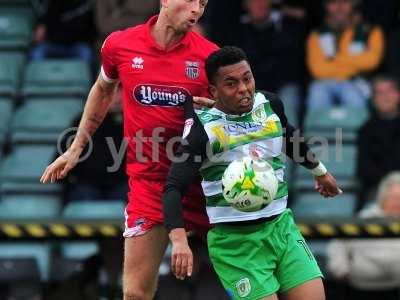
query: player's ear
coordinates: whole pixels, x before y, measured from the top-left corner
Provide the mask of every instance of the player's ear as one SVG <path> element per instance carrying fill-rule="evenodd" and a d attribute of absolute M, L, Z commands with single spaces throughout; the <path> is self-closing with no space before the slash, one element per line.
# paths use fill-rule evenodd
<path fill-rule="evenodd" d="M 164 8 L 162 7 L 167 7 L 168 1 L 169 0 L 160 0 L 160 9 Z"/>
<path fill-rule="evenodd" d="M 213 99 L 218 99 L 218 91 L 216 87 L 214 86 L 216 85 L 210 84 L 209 87 L 209 92 Z"/>

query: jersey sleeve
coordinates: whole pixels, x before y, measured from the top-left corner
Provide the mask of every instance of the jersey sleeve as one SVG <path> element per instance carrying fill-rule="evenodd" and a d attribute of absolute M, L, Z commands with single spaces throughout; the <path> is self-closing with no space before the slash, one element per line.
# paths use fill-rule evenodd
<path fill-rule="evenodd" d="M 118 75 L 118 71 L 117 66 L 115 62 L 115 43 L 116 36 L 119 32 L 114 32 L 107 37 L 104 42 L 101 49 L 101 60 L 102 64 L 101 69 L 101 75 L 103 79 L 107 82 L 112 83 L 117 81 L 119 76 Z"/>
<path fill-rule="evenodd" d="M 272 109 L 278 116 L 280 118 L 284 133 L 284 142 L 285 140 L 284 150 L 285 154 L 295 162 L 300 164 L 308 169 L 313 169 L 318 166 L 319 162 L 315 155 L 309 147 L 300 133 L 300 131 L 290 124 L 285 113 L 284 108 L 283 102 L 274 94 L 263 92 L 263 93 L 270 101 Z"/>
<path fill-rule="evenodd" d="M 182 145 L 178 149 L 176 159 L 171 165 L 165 186 L 163 198 L 164 222 L 165 227 L 169 230 L 176 228 L 183 228 L 184 225 L 181 199 L 194 179 L 197 175 L 202 163 L 206 157 L 206 151 L 208 139 L 207 135 L 205 131 L 193 109 L 193 105 L 192 101 L 188 101 L 185 105 L 185 116 L 186 120 L 183 135 Z"/>

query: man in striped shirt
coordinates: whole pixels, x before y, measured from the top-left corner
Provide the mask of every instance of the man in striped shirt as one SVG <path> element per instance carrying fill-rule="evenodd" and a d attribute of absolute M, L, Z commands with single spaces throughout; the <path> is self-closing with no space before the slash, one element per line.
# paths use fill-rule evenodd
<path fill-rule="evenodd" d="M 203 179 L 202 186 L 207 202 L 207 212 L 210 222 L 214 227 L 208 234 L 207 238 L 211 261 L 224 286 L 233 299 L 260 299 L 277 300 L 277 292 L 290 300 L 321 300 L 325 299 L 321 272 L 303 237 L 294 223 L 292 213 L 287 207 L 288 188 L 284 178 L 283 148 L 288 156 L 308 169 L 315 178 L 317 190 L 325 197 L 334 197 L 341 192 L 333 176 L 329 174 L 323 164 L 317 160 L 305 142 L 295 138 L 295 129 L 287 121 L 282 102 L 274 94 L 255 91 L 255 82 L 246 55 L 241 49 L 234 47 L 225 47 L 210 55 L 206 62 L 206 70 L 210 85 L 210 92 L 217 101 L 214 108 L 194 111 L 189 102 L 185 107 L 185 126 L 182 145 L 178 151 L 181 156 L 171 167 L 163 197 L 165 224 L 170 233 L 173 249 L 171 262 L 173 271 L 178 278 L 183 279 L 192 273 L 192 255 L 187 242 L 182 215 L 181 199 L 199 169 Z M 277 195 L 269 205 L 255 212 L 243 212 L 235 209 L 227 203 L 222 195 L 222 186 L 221 179 L 226 167 L 234 160 L 241 157 L 254 155 L 260 159 L 268 161 L 272 166 L 279 183 Z M 299 158 L 294 151 L 299 148 Z"/>

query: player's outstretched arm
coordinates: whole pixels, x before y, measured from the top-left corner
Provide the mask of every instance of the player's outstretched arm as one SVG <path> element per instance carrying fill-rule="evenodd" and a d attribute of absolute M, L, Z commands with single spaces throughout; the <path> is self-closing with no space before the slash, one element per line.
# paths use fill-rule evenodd
<path fill-rule="evenodd" d="M 103 80 L 100 75 L 90 91 L 88 97 L 80 123 L 74 140 L 69 149 L 46 168 L 40 180 L 43 183 L 54 182 L 65 177 L 71 169 L 75 167 L 83 150 L 94 132 L 95 132 L 102 122 L 107 113 L 118 83 L 109 83 Z"/>

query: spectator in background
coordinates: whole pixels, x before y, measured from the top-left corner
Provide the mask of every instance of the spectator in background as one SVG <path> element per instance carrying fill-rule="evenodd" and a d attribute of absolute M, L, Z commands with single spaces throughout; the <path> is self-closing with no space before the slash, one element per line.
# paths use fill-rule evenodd
<path fill-rule="evenodd" d="M 361 300 L 375 300 L 379 299 L 392 300 L 399 300 L 400 274 L 400 262 L 399 258 L 400 248 L 400 239 L 371 239 L 357 240 L 353 239 L 351 240 L 335 240 L 329 243 L 327 251 L 328 255 L 328 269 L 336 279 L 348 281 L 351 287 L 348 295 L 344 299 Z M 389 175 L 383 179 L 379 186 L 377 198 L 377 202 L 372 206 L 360 212 L 360 218 L 381 218 L 400 217 L 400 172 L 396 172 Z"/>
<path fill-rule="evenodd" d="M 96 24 L 100 37 L 101 42 L 111 33 L 115 31 L 138 25 L 146 22 L 149 17 L 157 13 L 160 7 L 160 0 L 96 0 Z"/>
<path fill-rule="evenodd" d="M 79 163 L 71 172 L 67 178 L 66 195 L 67 193 L 67 201 L 96 200 L 125 200 L 128 191 L 127 180 L 124 168 L 125 164 L 125 156 L 123 156 L 120 162 L 120 167 L 113 171 L 108 169 L 116 165 L 115 157 L 116 153 L 125 154 L 125 148 L 121 148 L 123 144 L 123 134 L 121 104 L 121 91 L 119 90 L 116 94 L 109 111 L 101 125 L 92 137 L 93 145 L 91 154 L 88 158 Z M 77 119 L 74 125 L 78 125 L 80 119 Z"/>
<path fill-rule="evenodd" d="M 93 39 L 95 31 L 93 20 L 93 5 L 91 0 L 70 0 L 68 1 L 47 1 L 44 15 L 39 19 L 39 23 L 35 31 L 34 41 L 37 45 L 33 49 L 30 54 L 31 60 L 41 60 L 47 58 L 63 58 L 72 57 L 82 59 L 92 64 L 93 53 L 88 43 Z"/>
<path fill-rule="evenodd" d="M 342 104 L 360 107 L 366 105 L 366 100 L 370 96 L 369 86 L 363 76 L 374 71 L 379 65 L 383 56 L 384 44 L 384 37 L 382 31 L 379 27 L 373 27 L 363 22 L 356 15 L 354 9 L 354 0 L 327 0 L 325 4 L 326 17 L 323 26 L 311 33 L 307 43 L 307 63 L 314 80 L 309 89 L 308 104 L 310 109 L 327 107 L 333 104 L 336 99 Z"/>
<path fill-rule="evenodd" d="M 278 10 L 273 10 L 271 0 L 243 0 L 243 5 L 247 13 L 242 17 L 239 30 L 235 44 L 242 48 L 247 54 L 253 69 L 254 76 L 258 79 L 258 88 L 264 90 L 272 91 L 278 94 L 281 99 L 288 105 L 292 107 L 298 108 L 301 97 L 301 88 L 304 66 L 303 62 L 304 50 L 305 25 L 300 18 L 296 18 L 285 15 Z"/>
<path fill-rule="evenodd" d="M 358 145 L 357 174 L 361 184 L 362 198 L 364 202 L 369 199 L 374 198 L 374 193 L 379 182 L 385 175 L 392 171 L 400 170 L 400 113 L 399 109 L 400 101 L 400 88 L 397 80 L 389 77 L 379 76 L 373 82 L 373 88 L 374 94 L 373 101 L 374 109 L 370 118 L 361 128 L 358 134 Z"/>

